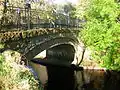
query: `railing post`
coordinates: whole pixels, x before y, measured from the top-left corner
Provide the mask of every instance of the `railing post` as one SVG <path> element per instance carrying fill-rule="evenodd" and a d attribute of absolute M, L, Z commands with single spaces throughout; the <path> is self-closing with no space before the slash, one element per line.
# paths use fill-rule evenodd
<path fill-rule="evenodd" d="M 19 30 L 20 29 L 21 19 L 20 12 L 20 8 L 17 8 L 17 17 L 18 15 L 17 22 L 17 29 Z"/>
<path fill-rule="evenodd" d="M 31 17 L 30 19 L 31 15 L 31 5 L 29 0 L 28 1 L 26 0 L 25 7 L 25 14 L 27 11 L 27 27 L 28 31 L 30 29 Z"/>

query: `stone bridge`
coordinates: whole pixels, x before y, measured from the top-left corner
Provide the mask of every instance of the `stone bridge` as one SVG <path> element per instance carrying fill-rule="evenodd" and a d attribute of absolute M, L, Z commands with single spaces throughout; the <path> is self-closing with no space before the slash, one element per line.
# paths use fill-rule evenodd
<path fill-rule="evenodd" d="M 5 50 L 9 49 L 17 51 L 22 55 L 26 57 L 27 61 L 31 60 L 33 58 L 37 55 L 44 50 L 49 49 L 47 48 L 53 47 L 57 45 L 68 44 L 73 46 L 76 52 L 75 53 L 75 58 L 74 63 L 77 64 L 80 62 L 82 55 L 83 47 L 84 47 L 83 45 L 78 38 L 79 30 L 73 28 L 69 29 L 71 28 L 54 29 L 50 29 L 52 28 L 46 29 L 41 28 L 38 30 L 39 29 L 31 30 L 14 31 L 2 32 L 0 34 L 0 43 L 4 43 L 5 45 L 3 49 L 1 49 L 1 52 Z M 79 59 L 76 59 L 77 58 Z"/>

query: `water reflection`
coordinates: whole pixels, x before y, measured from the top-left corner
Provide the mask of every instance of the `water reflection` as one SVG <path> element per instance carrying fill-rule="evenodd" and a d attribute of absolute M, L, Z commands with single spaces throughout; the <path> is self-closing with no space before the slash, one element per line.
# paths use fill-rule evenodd
<path fill-rule="evenodd" d="M 75 71 L 76 81 L 78 82 L 76 83 L 77 89 L 75 90 L 120 90 L 120 72 L 114 71 L 110 70 L 112 71 L 106 70 L 108 71 L 104 70 L 101 70 L 97 69 L 93 70 L 89 69 L 85 69 L 82 71 Z M 58 67 L 53 67 L 52 71 L 51 72 L 53 74 L 49 74 L 52 76 L 49 76 L 53 78 L 50 79 L 49 79 L 50 81 L 52 79 L 53 81 L 56 80 L 58 81 L 55 81 L 59 83 L 58 80 L 61 80 L 67 82 L 66 77 L 70 76 L 71 75 L 65 76 L 64 77 L 65 72 L 68 72 L 63 69 Z M 48 83 L 48 81 L 47 71 L 45 66 L 37 65 L 39 66 L 39 70 L 37 72 L 39 75 L 38 74 L 39 78 L 39 79 L 44 86 L 47 81 Z M 62 89 L 63 86 L 61 86 L 62 84 L 63 85 L 63 83 L 59 85 Z M 55 75 L 61 76 L 59 77 L 58 77 L 55 79 L 56 76 Z M 63 87 L 67 86 L 70 83 L 68 83 Z M 55 71 L 56 72 L 58 73 L 56 74 L 54 74 Z M 72 78 L 69 80 L 73 80 Z M 54 71 L 53 73 L 53 69 Z M 49 85 L 51 85 L 50 83 Z"/>
<path fill-rule="evenodd" d="M 46 56 L 43 61 L 39 58 L 31 60 L 33 64 L 32 66 L 38 74 L 39 80 L 41 80 L 44 85 L 44 87 L 46 82 L 47 80 L 46 88 L 48 90 L 120 90 L 120 72 L 114 71 L 110 70 L 112 71 L 106 70 L 108 71 L 96 69 L 94 70 L 89 69 L 85 69 L 81 71 L 78 71 L 71 67 L 71 64 L 74 59 L 75 50 L 74 50 L 73 46 L 68 46 L 70 45 L 62 44 L 64 45 L 60 45 L 53 47 L 55 48 L 51 48 L 46 51 Z M 45 68 L 43 68 L 39 65 L 44 65 Z M 46 69 L 47 67 L 47 71 Z M 46 80 L 44 79 L 48 79 Z"/>
<path fill-rule="evenodd" d="M 77 75 L 78 89 L 79 90 L 120 90 L 120 85 L 119 87 L 120 83 L 120 72 L 115 71 L 111 71 L 107 70 L 108 71 L 100 70 L 91 70 L 87 69 L 89 70 L 85 70 L 81 72 L 81 71 L 76 74 Z"/>

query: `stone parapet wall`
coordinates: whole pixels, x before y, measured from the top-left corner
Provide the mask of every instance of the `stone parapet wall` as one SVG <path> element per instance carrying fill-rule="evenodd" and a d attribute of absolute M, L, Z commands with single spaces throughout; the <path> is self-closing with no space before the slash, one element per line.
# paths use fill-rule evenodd
<path fill-rule="evenodd" d="M 45 34 L 56 33 L 68 33 L 72 31 L 69 29 L 56 29 L 50 28 L 48 29 L 42 28 L 38 29 L 32 30 L 26 30 L 16 31 L 18 30 L 14 31 L 10 31 L 6 32 L 2 33 L 4 32 L 0 33 L 0 42 L 4 42 L 17 40 L 22 39 L 33 37 L 38 36 Z M 76 31 L 77 30 L 73 31 L 76 32 Z"/>

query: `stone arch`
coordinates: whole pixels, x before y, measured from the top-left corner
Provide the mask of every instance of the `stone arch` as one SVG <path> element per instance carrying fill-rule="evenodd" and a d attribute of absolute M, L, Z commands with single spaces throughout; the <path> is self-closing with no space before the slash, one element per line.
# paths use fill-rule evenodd
<path fill-rule="evenodd" d="M 44 50 L 48 49 L 49 48 L 54 47 L 58 45 L 64 44 L 68 44 L 73 46 L 75 50 L 75 58 L 73 62 L 75 64 L 79 63 L 79 60 L 76 60 L 76 56 L 77 57 L 81 54 L 78 54 L 79 50 L 78 47 L 80 44 L 80 43 L 77 38 L 73 38 L 63 37 L 59 37 L 61 38 L 56 38 L 46 41 L 45 42 L 36 44 L 33 48 L 32 46 L 30 50 L 28 50 L 30 51 L 24 54 L 28 61 L 32 59 L 37 55 Z"/>

